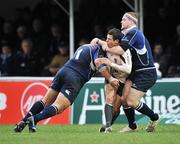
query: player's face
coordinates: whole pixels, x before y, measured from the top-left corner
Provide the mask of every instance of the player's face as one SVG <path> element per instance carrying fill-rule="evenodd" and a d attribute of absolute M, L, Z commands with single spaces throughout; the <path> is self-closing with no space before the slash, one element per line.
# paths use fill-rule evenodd
<path fill-rule="evenodd" d="M 128 29 L 130 24 L 130 20 L 126 17 L 123 16 L 122 20 L 121 21 L 121 28 L 122 30 L 127 29 Z"/>
<path fill-rule="evenodd" d="M 113 41 L 113 36 L 108 34 L 107 37 L 106 41 L 109 48 L 111 48 L 116 45 L 116 41 L 114 39 Z"/>

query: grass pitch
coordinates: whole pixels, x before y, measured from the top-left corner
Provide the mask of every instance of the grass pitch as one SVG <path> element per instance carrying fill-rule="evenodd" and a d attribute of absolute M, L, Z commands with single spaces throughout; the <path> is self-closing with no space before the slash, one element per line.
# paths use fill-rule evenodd
<path fill-rule="evenodd" d="M 124 127 L 126 125 L 121 125 L 117 124 L 113 126 L 113 132 L 111 133 L 99 133 L 98 128 L 102 125 L 98 125 L 91 124 L 87 125 L 81 125 L 83 126 L 77 125 L 38 125 L 38 128 L 36 133 L 29 133 L 27 128 L 26 127 L 22 133 L 14 133 L 13 129 L 15 125 L 0 125 L 0 144 L 180 144 L 180 125 L 158 125 L 156 132 L 151 133 L 147 133 L 144 129 L 145 129 L 145 125 L 141 125 L 138 132 L 126 133 L 118 133 L 119 129 Z"/>

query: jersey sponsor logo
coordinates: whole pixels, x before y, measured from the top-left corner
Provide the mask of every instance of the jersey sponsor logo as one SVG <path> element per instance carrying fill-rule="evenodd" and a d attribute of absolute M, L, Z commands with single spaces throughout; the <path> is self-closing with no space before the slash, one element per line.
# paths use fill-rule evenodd
<path fill-rule="evenodd" d="M 65 90 L 65 94 L 66 92 L 69 96 L 70 92 L 69 90 Z"/>
<path fill-rule="evenodd" d="M 29 111 L 33 104 L 43 98 L 45 94 L 48 89 L 48 86 L 44 84 L 39 82 L 34 82 L 36 83 L 32 83 L 26 87 L 22 95 L 21 102 L 21 112 L 23 116 L 24 117 L 28 111 Z M 39 123 L 46 124 L 49 122 L 50 118 L 45 120 L 44 120 L 41 122 Z"/>
<path fill-rule="evenodd" d="M 120 41 L 129 41 L 127 37 L 125 37 Z"/>
<path fill-rule="evenodd" d="M 132 87 L 137 88 L 136 84 L 134 83 L 133 82 Z"/>

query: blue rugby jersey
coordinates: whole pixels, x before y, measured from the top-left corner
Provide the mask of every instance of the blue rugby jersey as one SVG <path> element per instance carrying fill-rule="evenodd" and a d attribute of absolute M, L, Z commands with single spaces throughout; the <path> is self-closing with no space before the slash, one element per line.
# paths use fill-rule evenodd
<path fill-rule="evenodd" d="M 131 47 L 130 48 L 132 56 L 132 70 L 135 71 L 146 69 L 153 69 L 155 68 L 154 63 L 153 57 L 152 55 L 152 51 L 150 45 L 148 41 L 143 34 L 137 27 L 133 27 L 127 32 L 121 40 L 122 47 L 123 45 L 127 45 Z"/>
<path fill-rule="evenodd" d="M 95 59 L 99 57 L 103 57 L 104 55 L 104 53 L 98 44 L 94 46 L 90 44 L 86 44 L 81 46 L 76 50 L 74 56 L 63 66 L 68 67 L 76 71 L 85 78 L 86 81 L 90 80 L 90 79 L 96 72 L 97 71 L 94 63 Z"/>

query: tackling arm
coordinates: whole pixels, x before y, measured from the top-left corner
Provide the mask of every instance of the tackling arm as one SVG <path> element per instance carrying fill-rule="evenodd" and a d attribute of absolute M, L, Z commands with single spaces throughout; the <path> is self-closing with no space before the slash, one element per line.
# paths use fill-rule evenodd
<path fill-rule="evenodd" d="M 115 63 L 111 62 L 110 66 L 118 71 L 119 71 L 129 74 L 131 73 L 131 68 L 132 66 L 125 64 L 119 65 Z"/>
<path fill-rule="evenodd" d="M 100 65 L 105 64 L 117 70 L 118 71 L 123 72 L 129 74 L 131 73 L 132 65 L 131 54 L 129 49 L 121 56 L 123 56 L 125 61 L 124 63 L 123 60 L 121 65 L 115 63 L 111 61 L 107 58 L 100 58 L 96 59 L 96 63 L 98 63 Z"/>
<path fill-rule="evenodd" d="M 120 46 L 115 46 L 111 48 L 108 48 L 107 46 L 106 51 L 111 53 L 114 54 L 119 55 L 123 55 L 124 51 L 122 47 Z"/>
<path fill-rule="evenodd" d="M 108 47 L 106 41 L 101 40 L 98 38 L 93 38 L 95 39 L 91 40 L 90 44 L 95 45 L 97 44 L 101 46 L 103 50 L 103 51 L 107 51 L 106 50 Z"/>
<path fill-rule="evenodd" d="M 102 76 L 104 76 L 109 82 L 113 87 L 117 88 L 119 85 L 119 80 L 111 76 L 111 74 L 110 74 L 108 69 L 107 66 L 104 65 L 100 63 L 99 63 L 98 59 L 99 59 L 98 57 L 95 61 L 95 64 Z"/>

